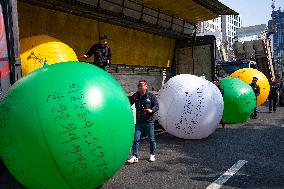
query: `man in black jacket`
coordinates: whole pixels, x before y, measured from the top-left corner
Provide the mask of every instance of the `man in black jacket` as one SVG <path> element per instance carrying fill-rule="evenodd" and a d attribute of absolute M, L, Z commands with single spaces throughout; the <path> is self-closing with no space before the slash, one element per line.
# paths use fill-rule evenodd
<path fill-rule="evenodd" d="M 138 161 L 138 154 L 141 137 L 142 132 L 145 131 L 148 137 L 148 141 L 150 144 L 150 156 L 149 160 L 150 162 L 154 162 L 156 160 L 155 155 L 156 149 L 156 145 L 154 133 L 154 122 L 153 115 L 159 108 L 158 102 L 156 96 L 152 93 L 147 91 L 147 86 L 148 88 L 147 81 L 145 80 L 140 80 L 138 84 L 138 91 L 131 96 L 130 95 L 129 100 L 131 105 L 135 103 L 136 113 L 136 120 L 135 131 L 134 140 L 132 148 L 133 152 L 132 153 L 133 155 L 127 162 L 131 164 L 133 163 L 137 163 Z"/>
<path fill-rule="evenodd" d="M 272 108 L 274 113 L 275 112 L 277 107 L 277 104 L 279 96 L 280 84 L 278 80 L 277 79 L 273 79 L 270 84 L 270 90 L 268 98 L 269 102 L 269 113 L 272 113 Z"/>
<path fill-rule="evenodd" d="M 255 94 L 256 98 L 257 98 L 257 97 L 260 93 L 260 89 L 259 85 L 257 85 L 258 78 L 257 77 L 253 77 L 252 83 L 250 85 L 252 88 Z M 252 115 L 251 116 L 252 119 L 257 119 L 257 103 L 256 106 Z"/>
<path fill-rule="evenodd" d="M 104 70 L 106 69 L 106 67 L 110 64 L 111 58 L 111 51 L 109 45 L 108 47 L 107 36 L 105 35 L 101 35 L 100 38 L 100 42 L 92 46 L 86 54 L 81 56 L 80 58 L 85 59 L 86 59 L 94 55 L 94 65 L 95 65 L 100 68 Z"/>

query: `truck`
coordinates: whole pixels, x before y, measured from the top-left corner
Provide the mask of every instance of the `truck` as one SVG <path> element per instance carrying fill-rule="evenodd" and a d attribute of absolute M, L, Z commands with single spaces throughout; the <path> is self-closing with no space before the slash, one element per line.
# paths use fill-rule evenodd
<path fill-rule="evenodd" d="M 138 81 L 142 78 L 147 80 L 150 87 L 157 90 L 170 78 L 178 74 L 192 74 L 200 76 L 205 75 L 208 80 L 212 80 L 214 76 L 215 58 L 215 39 L 211 36 L 200 37 L 196 36 L 197 22 L 213 19 L 223 14 L 232 15 L 239 14 L 218 1 L 212 1 L 214 6 L 204 1 L 186 1 L 187 7 L 196 7 L 186 10 L 181 0 L 176 1 L 171 4 L 161 1 L 149 0 L 151 1 L 115 0 L 67 0 L 63 1 L 57 0 L 1 0 L 1 17 L 5 23 L 1 25 L 2 31 L 6 30 L 7 44 L 7 55 L 0 55 L 2 61 L 0 66 L 2 90 L 2 96 L 15 81 L 21 78 L 21 65 L 19 55 L 20 39 L 38 35 L 48 35 L 58 39 L 72 48 L 78 57 L 87 51 L 94 43 L 98 42 L 98 37 L 101 32 L 109 36 L 109 44 L 113 52 L 112 63 L 108 72 L 114 76 L 127 93 L 135 91 L 137 87 L 134 81 Z M 4 64 L 7 71 L 4 71 Z M 3 36 L 2 41 L 6 41 Z M 196 14 L 187 14 L 192 12 Z"/>
<path fill-rule="evenodd" d="M 270 39 L 268 31 L 263 31 L 260 36 L 259 39 L 256 39 L 248 41 L 237 41 L 233 44 L 233 48 L 235 56 L 236 61 L 242 61 L 244 62 L 253 61 L 256 63 L 255 68 L 262 72 L 267 78 L 270 82 L 275 76 L 274 65 L 272 55 L 271 39 Z"/>

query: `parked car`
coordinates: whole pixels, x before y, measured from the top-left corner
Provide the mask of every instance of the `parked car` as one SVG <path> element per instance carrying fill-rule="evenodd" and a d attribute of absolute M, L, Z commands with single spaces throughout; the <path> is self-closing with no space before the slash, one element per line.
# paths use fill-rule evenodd
<path fill-rule="evenodd" d="M 279 104 L 280 106 L 284 106 L 284 82 L 282 82 L 281 85 L 279 95 Z"/>

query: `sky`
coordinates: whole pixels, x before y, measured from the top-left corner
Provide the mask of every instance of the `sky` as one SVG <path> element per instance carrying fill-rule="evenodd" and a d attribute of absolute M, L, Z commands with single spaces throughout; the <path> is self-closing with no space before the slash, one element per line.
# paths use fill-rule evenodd
<path fill-rule="evenodd" d="M 270 20 L 271 18 L 272 7 L 271 9 L 272 0 L 220 0 L 218 1 L 222 3 L 239 13 L 241 17 L 242 21 L 242 27 L 251 26 L 262 24 L 268 24 L 268 20 Z M 282 0 L 275 0 L 275 10 L 278 10 L 281 5 L 281 9 L 283 12 L 284 5 L 284 1 Z"/>

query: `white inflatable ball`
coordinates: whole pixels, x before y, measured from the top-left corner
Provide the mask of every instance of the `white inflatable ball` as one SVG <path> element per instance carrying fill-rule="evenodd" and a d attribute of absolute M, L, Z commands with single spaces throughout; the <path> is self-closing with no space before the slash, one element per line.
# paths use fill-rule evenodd
<path fill-rule="evenodd" d="M 209 81 L 200 77 L 188 74 L 182 74 L 171 78 L 168 82 L 163 85 L 158 98 L 159 106 L 158 118 L 159 122 L 167 132 L 177 137 L 187 139 L 201 139 L 207 137 L 214 132 L 222 117 L 224 106 L 222 95 L 216 85 Z"/>

